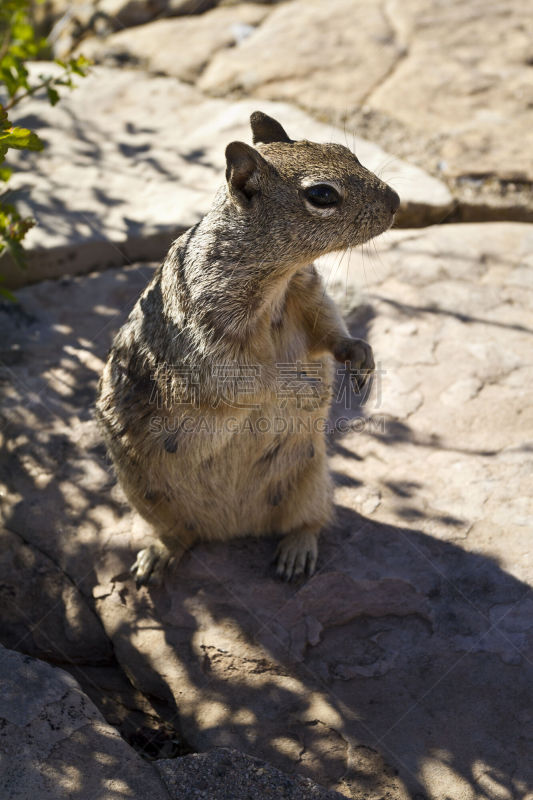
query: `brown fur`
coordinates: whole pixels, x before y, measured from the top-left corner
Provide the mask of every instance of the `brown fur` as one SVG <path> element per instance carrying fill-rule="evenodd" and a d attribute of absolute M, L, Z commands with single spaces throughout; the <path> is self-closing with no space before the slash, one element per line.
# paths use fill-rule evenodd
<path fill-rule="evenodd" d="M 227 146 L 227 183 L 217 194 L 212 207 L 200 223 L 177 239 L 116 337 L 101 379 L 96 413 L 111 457 L 129 502 L 152 524 L 157 541 L 139 554 L 133 569 L 139 585 L 159 574 L 170 557 L 178 557 L 196 541 L 281 533 L 277 571 L 288 578 L 315 569 L 318 533 L 332 518 L 332 499 L 321 420 L 328 416 L 334 357 L 368 373 L 373 369 L 372 353 L 367 343 L 351 339 L 312 262 L 317 256 L 361 243 L 389 228 L 399 201 L 395 193 L 359 163 L 351 151 L 339 145 L 290 140 L 280 124 L 257 111 L 251 119 L 256 149 L 236 141 Z M 294 369 L 295 363 L 312 364 L 315 381 L 312 396 L 280 391 L 280 369 Z M 315 209 L 302 195 L 309 183 L 333 182 L 342 198 L 333 208 Z M 238 407 L 227 406 L 220 394 L 236 398 Z M 310 388 L 305 375 L 298 386 Z"/>

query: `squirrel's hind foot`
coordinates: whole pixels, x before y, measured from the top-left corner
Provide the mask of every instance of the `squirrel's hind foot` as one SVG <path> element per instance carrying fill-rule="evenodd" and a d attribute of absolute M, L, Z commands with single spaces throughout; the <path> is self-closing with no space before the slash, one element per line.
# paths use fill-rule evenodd
<path fill-rule="evenodd" d="M 277 565 L 276 574 L 284 580 L 289 581 L 304 574 L 310 577 L 315 573 L 318 551 L 318 531 L 313 529 L 305 528 L 285 534 L 277 547 L 275 559 Z"/>
<path fill-rule="evenodd" d="M 154 543 L 143 549 L 138 552 L 136 560 L 130 569 L 135 579 L 137 590 L 142 586 L 157 585 L 161 583 L 164 571 L 171 557 L 169 552 L 163 544 L 159 543 Z"/>

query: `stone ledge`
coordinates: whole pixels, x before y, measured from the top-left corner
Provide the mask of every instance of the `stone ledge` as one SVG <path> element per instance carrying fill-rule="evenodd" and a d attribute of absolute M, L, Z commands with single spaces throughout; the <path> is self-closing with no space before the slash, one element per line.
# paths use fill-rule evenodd
<path fill-rule="evenodd" d="M 453 207 L 453 199 L 446 186 L 423 171 L 393 157 L 367 140 L 347 138 L 343 131 L 317 121 L 290 104 L 255 100 L 233 102 L 206 98 L 194 89 L 172 78 L 146 76 L 138 70 L 112 70 L 100 66 L 54 108 L 34 98 L 25 105 L 25 116 L 15 121 L 22 125 L 26 119 L 47 143 L 44 153 L 12 155 L 17 168 L 10 184 L 22 212 L 33 216 L 38 224 L 27 234 L 28 270 L 21 271 L 4 256 L 0 265 L 8 286 L 14 288 L 48 278 L 106 268 L 140 260 L 161 260 L 174 236 L 197 222 L 210 207 L 215 192 L 224 179 L 224 149 L 231 139 L 251 140 L 248 117 L 258 107 L 280 119 L 294 137 L 337 142 L 354 148 L 362 163 L 390 182 L 399 191 L 403 202 L 398 215 L 398 224 L 414 226 L 442 221 Z"/>

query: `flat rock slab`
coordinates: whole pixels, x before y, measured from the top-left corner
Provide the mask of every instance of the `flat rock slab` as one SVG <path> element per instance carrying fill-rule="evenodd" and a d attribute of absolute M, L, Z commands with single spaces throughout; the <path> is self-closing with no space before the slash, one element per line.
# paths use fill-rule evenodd
<path fill-rule="evenodd" d="M 251 34 L 268 12 L 268 6 L 256 3 L 240 3 L 226 7 L 216 8 L 208 13 L 175 19 L 160 19 L 150 23 L 122 30 L 103 40 L 95 38 L 83 40 L 78 50 L 92 60 L 98 63 L 138 65 L 149 72 L 170 75 L 189 83 L 195 82 L 213 55 L 217 52 L 234 46 Z"/>
<path fill-rule="evenodd" d="M 366 98 L 389 74 L 403 54 L 403 45 L 396 40 L 394 27 L 381 2 L 369 4 L 362 0 L 330 0 L 327 4 L 317 0 L 293 0 L 275 8 L 262 25 L 236 47 L 215 54 L 197 82 L 202 90 L 221 96 L 234 92 L 269 99 L 291 101 L 321 114 L 333 111 L 345 112 L 364 103 Z"/>
<path fill-rule="evenodd" d="M 19 800 L 34 797 L 44 800 L 121 800 L 126 798 L 140 800 L 149 797 L 154 800 L 168 800 L 168 795 L 159 772 L 139 756 L 104 719 L 73 678 L 61 669 L 0 646 L 0 782 L 3 800 Z"/>
<path fill-rule="evenodd" d="M 234 48 L 216 52 L 196 84 L 206 92 L 219 96 L 247 96 L 292 102 L 323 118 L 369 136 L 386 149 L 425 167 L 434 175 L 448 180 L 460 198 L 462 219 L 533 219 L 531 188 L 533 180 L 533 93 L 531 43 L 533 36 L 533 18 L 528 0 L 486 3 L 482 0 L 382 0 L 370 4 L 362 0 L 293 0 L 274 9 L 265 21 Z"/>
<path fill-rule="evenodd" d="M 248 540 L 193 548 L 160 589 L 136 591 L 127 572 L 136 550 L 148 541 L 147 532 L 129 511 L 113 479 L 90 413 L 96 384 L 110 339 L 153 270 L 143 265 L 21 289 L 22 310 L 9 307 L 0 320 L 3 391 L 2 513 L 5 526 L 45 553 L 93 603 L 121 665 L 141 692 L 169 704 L 187 740 L 196 748 L 228 747 L 246 752 L 352 798 L 406 798 L 419 794 L 436 800 L 523 796 L 532 790 L 530 685 L 533 678 L 533 564 L 531 560 L 531 407 L 527 394 L 531 379 L 533 225 L 501 224 L 447 226 L 391 233 L 376 242 L 378 256 L 369 248 L 325 261 L 322 268 L 334 295 L 343 305 L 352 333 L 371 340 L 379 366 L 372 392 L 366 399 L 345 394 L 340 380 L 330 434 L 331 464 L 336 484 L 337 524 L 323 534 L 317 574 L 304 584 L 290 585 L 276 581 L 270 562 L 277 542 Z"/>
<path fill-rule="evenodd" d="M 80 0 L 49 0 L 46 5 L 36 8 L 34 14 L 41 30 L 46 34 L 55 57 L 64 58 L 70 55 L 77 44 L 91 34 L 103 36 L 117 30 L 121 30 L 130 26 L 139 26 L 161 16 L 199 14 L 216 5 L 219 0 L 150 0 L 146 3 L 142 0 L 94 0 L 90 3 Z"/>
<path fill-rule="evenodd" d="M 531 40 L 533 36 L 533 20 L 528 0 L 511 0 L 487 4 L 479 0 L 440 2 L 436 0 L 396 0 L 391 10 L 401 39 L 406 45 L 406 55 L 383 83 L 375 89 L 368 101 L 371 107 L 386 112 L 415 129 L 441 135 L 441 154 L 446 172 L 451 175 L 482 176 L 492 172 L 504 180 L 533 181 L 533 93 L 531 55 Z"/>
<path fill-rule="evenodd" d="M 29 233 L 26 242 L 30 252 L 28 271 L 23 272 L 2 259 L 2 271 L 8 285 L 15 287 L 42 279 L 132 262 L 139 259 L 161 259 L 174 236 L 197 222 L 209 208 L 216 190 L 224 179 L 224 149 L 233 138 L 251 141 L 248 117 L 258 107 L 282 120 L 295 138 L 338 142 L 354 148 L 361 161 L 397 187 L 404 201 L 398 219 L 413 226 L 444 218 L 454 203 L 447 187 L 420 170 L 392 157 L 371 143 L 348 136 L 342 131 L 316 121 L 290 104 L 248 100 L 236 103 L 206 98 L 191 87 L 172 78 L 146 76 L 141 71 L 95 68 L 91 76 L 79 82 L 78 88 L 52 109 L 45 101 L 33 100 L 25 105 L 26 115 L 16 121 L 23 125 L 25 121 L 41 135 L 47 146 L 44 153 L 19 155 L 12 185 L 19 197 L 21 210 L 35 218 L 38 224 Z M 49 66 L 39 65 L 38 72 Z"/>

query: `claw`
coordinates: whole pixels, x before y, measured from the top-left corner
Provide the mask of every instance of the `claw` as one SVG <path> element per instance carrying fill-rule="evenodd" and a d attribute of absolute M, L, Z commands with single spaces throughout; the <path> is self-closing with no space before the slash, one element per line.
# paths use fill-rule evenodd
<path fill-rule="evenodd" d="M 142 586 L 153 586 L 158 585 L 161 581 L 163 571 L 169 559 L 169 558 L 159 546 L 153 544 L 148 547 L 138 552 L 136 560 L 129 570 L 135 578 L 136 588 L 138 589 Z"/>
<path fill-rule="evenodd" d="M 284 581 L 290 581 L 305 574 L 309 577 L 314 573 L 317 559 L 317 533 L 306 530 L 288 533 L 280 542 L 276 551 L 277 568 L 276 573 Z"/>
<path fill-rule="evenodd" d="M 352 385 L 356 394 L 361 394 L 362 390 L 369 380 L 373 374 L 373 370 L 369 369 L 350 369 L 350 374 Z"/>

